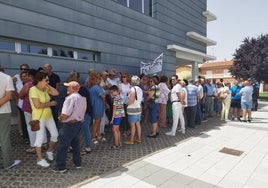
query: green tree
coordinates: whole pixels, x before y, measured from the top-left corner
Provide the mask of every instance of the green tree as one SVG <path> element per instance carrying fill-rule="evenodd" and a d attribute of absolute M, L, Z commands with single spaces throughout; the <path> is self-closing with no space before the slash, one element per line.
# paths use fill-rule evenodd
<path fill-rule="evenodd" d="M 238 78 L 247 79 L 249 78 L 254 79 L 258 81 L 263 81 L 267 82 L 268 80 L 268 34 L 264 35 L 262 35 L 256 38 L 245 38 L 243 42 L 240 46 L 236 51 L 234 55 L 234 63 L 233 65 L 230 69 L 231 74 L 235 77 Z"/>

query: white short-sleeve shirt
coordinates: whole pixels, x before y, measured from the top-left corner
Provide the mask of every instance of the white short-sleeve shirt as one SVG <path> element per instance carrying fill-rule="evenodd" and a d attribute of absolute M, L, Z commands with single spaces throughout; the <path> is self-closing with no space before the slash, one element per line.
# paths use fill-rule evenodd
<path fill-rule="evenodd" d="M 15 90 L 13 84 L 12 78 L 8 75 L 4 73 L 0 72 L 0 98 L 4 97 L 7 90 L 8 91 L 13 91 Z M 0 107 L 0 114 L 9 113 L 11 113 L 11 108 L 10 101 L 7 102 Z"/>
<path fill-rule="evenodd" d="M 182 86 L 181 88 L 180 84 L 177 83 L 175 86 L 174 85 L 171 91 L 171 102 L 174 101 L 179 101 L 179 99 L 177 95 L 177 93 L 181 93 L 182 91 Z"/>

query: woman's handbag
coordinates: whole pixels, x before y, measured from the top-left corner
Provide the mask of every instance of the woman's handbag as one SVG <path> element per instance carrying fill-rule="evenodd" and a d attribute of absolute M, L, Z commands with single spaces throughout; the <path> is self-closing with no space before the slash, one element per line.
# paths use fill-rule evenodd
<path fill-rule="evenodd" d="M 40 120 L 31 120 L 29 123 L 31 127 L 31 130 L 35 132 L 36 131 L 40 130 Z M 43 113 L 44 108 L 43 110 L 42 108 L 42 111 L 39 119 L 40 119 Z"/>
<path fill-rule="evenodd" d="M 29 123 L 31 127 L 31 129 L 32 131 L 36 131 L 40 130 L 40 121 L 38 120 L 31 120 Z"/>

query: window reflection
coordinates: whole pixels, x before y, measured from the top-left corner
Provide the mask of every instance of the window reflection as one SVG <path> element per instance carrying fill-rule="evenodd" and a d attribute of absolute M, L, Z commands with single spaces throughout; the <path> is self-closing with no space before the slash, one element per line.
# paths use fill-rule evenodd
<path fill-rule="evenodd" d="M 78 53 L 78 59 L 81 59 L 95 61 L 96 59 L 95 54 L 93 53 L 79 52 Z"/>
<path fill-rule="evenodd" d="M 16 51 L 15 50 L 15 42 L 8 41 L 0 40 L 0 50 Z"/>
<path fill-rule="evenodd" d="M 120 4 L 130 8 L 137 11 L 146 14 L 144 15 L 152 16 L 152 0 L 112 0 Z"/>
<path fill-rule="evenodd" d="M 53 56 L 68 57 L 73 58 L 73 51 L 61 49 L 53 49 Z"/>
<path fill-rule="evenodd" d="M 151 16 L 152 18 L 152 0 L 144 0 L 144 14 L 148 15 L 146 16 Z"/>
<path fill-rule="evenodd" d="M 21 51 L 25 53 L 28 53 L 41 54 L 47 55 L 47 48 L 45 47 L 35 45 L 29 44 L 21 44 Z"/>
<path fill-rule="evenodd" d="M 142 12 L 142 0 L 129 0 L 129 7 L 134 10 L 141 12 Z"/>

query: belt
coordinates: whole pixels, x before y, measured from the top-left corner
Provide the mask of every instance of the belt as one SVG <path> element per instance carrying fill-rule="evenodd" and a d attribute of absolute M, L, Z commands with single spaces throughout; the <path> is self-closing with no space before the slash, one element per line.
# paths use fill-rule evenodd
<path fill-rule="evenodd" d="M 179 101 L 175 100 L 177 101 L 173 101 L 171 102 L 172 104 L 176 102 L 181 102 Z"/>
<path fill-rule="evenodd" d="M 82 122 L 75 119 L 73 120 L 71 120 L 67 122 L 62 122 L 64 123 L 68 123 L 66 124 L 71 123 L 75 123 Z"/>

